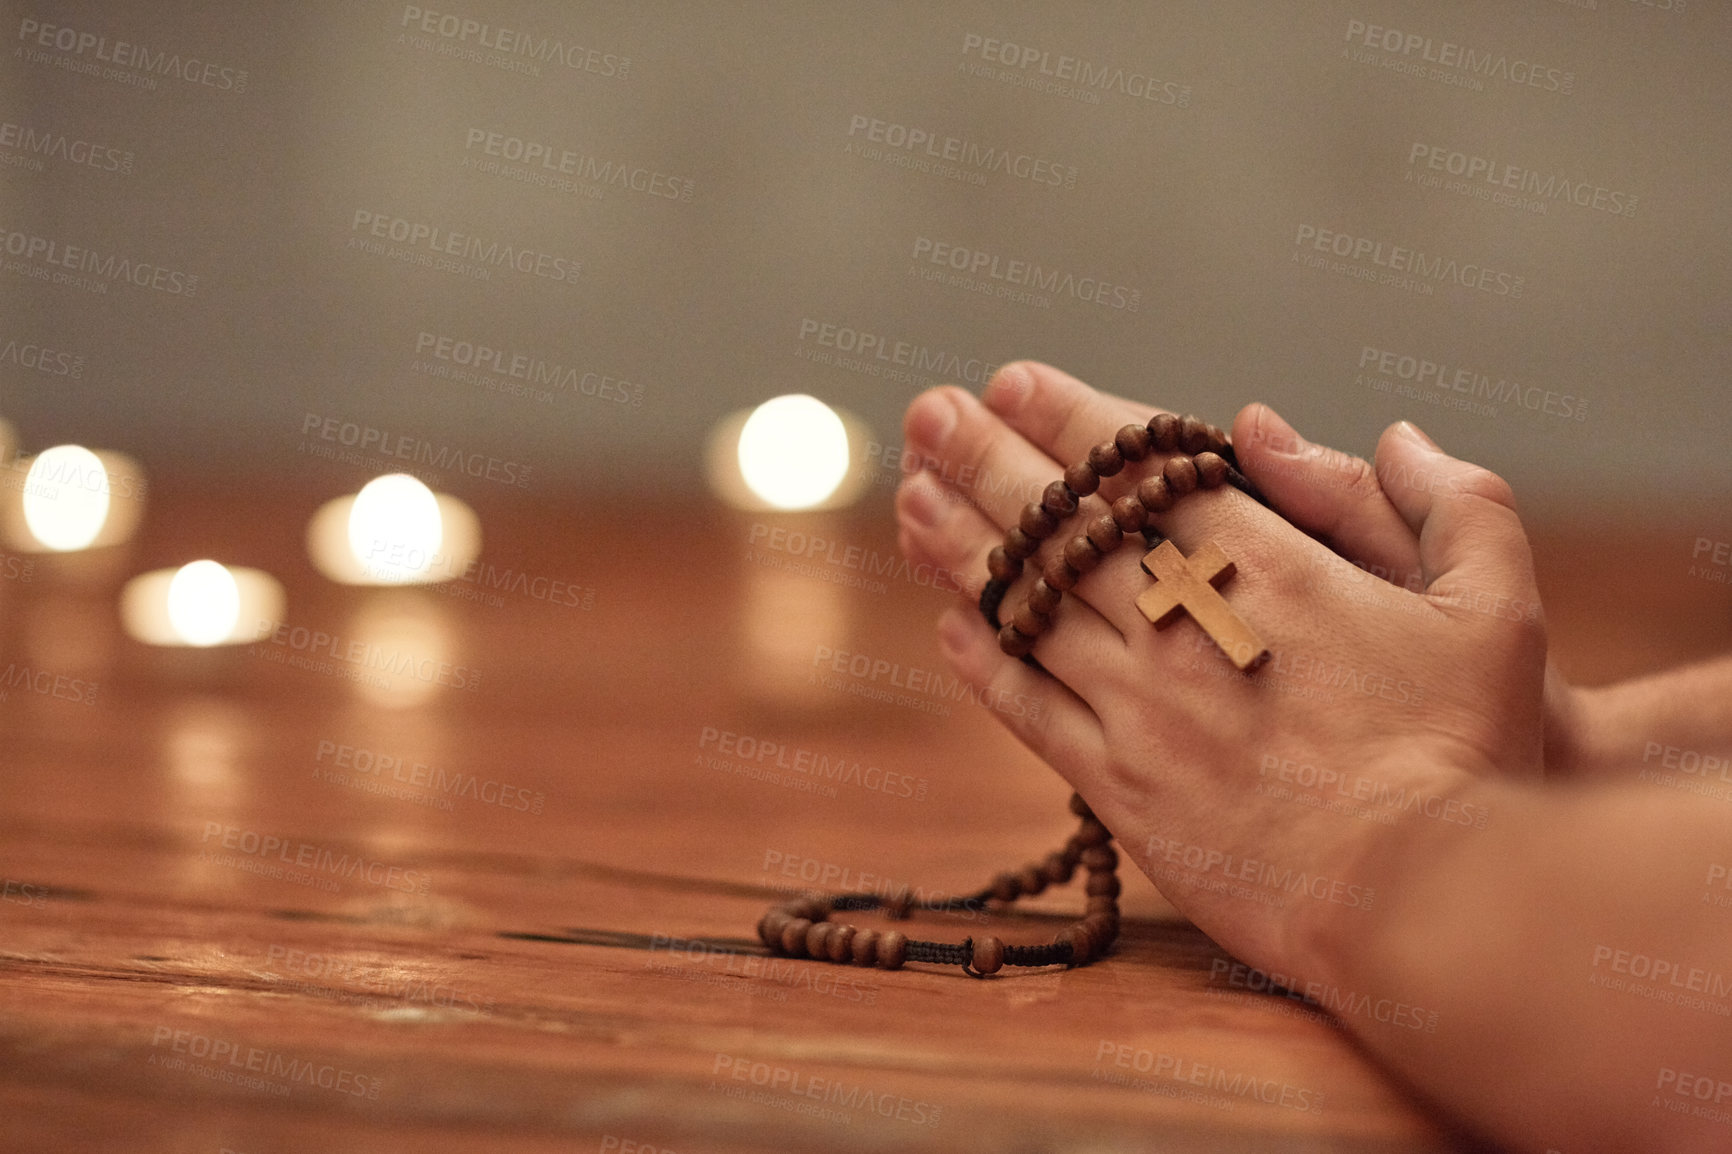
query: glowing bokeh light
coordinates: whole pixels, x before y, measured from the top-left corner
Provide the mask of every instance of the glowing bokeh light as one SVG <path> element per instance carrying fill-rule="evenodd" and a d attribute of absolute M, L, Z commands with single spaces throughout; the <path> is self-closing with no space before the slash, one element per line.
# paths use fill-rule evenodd
<path fill-rule="evenodd" d="M 68 444 L 47 449 L 35 458 L 26 477 L 22 498 L 23 515 L 29 532 L 47 549 L 64 552 L 85 549 L 99 536 L 107 520 L 110 506 L 110 488 L 106 470 L 96 454 L 81 446 Z"/>
<path fill-rule="evenodd" d="M 842 419 L 829 406 L 809 395 L 793 394 L 772 398 L 755 409 L 740 432 L 738 456 L 741 477 L 754 494 L 775 508 L 791 510 L 813 508 L 832 496 L 845 477 L 849 466 L 848 438 Z"/>
<path fill-rule="evenodd" d="M 188 645 L 206 647 L 223 643 L 232 636 L 239 619 L 241 600 L 239 586 L 233 574 L 224 566 L 214 560 L 197 560 L 181 567 L 171 580 L 167 595 L 167 613 L 174 632 Z"/>
<path fill-rule="evenodd" d="M 356 496 L 349 516 L 348 541 L 352 553 L 371 579 L 384 584 L 408 584 L 427 580 L 432 569 L 440 561 L 439 552 L 443 542 L 443 524 L 437 497 L 426 485 L 411 475 L 398 473 L 374 478 Z"/>

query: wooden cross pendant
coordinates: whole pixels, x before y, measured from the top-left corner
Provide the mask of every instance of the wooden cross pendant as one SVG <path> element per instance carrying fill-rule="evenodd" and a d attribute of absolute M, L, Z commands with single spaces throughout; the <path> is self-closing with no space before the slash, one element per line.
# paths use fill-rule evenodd
<path fill-rule="evenodd" d="M 1187 558 L 1168 540 L 1144 556 L 1141 567 L 1158 581 L 1137 598 L 1136 604 L 1141 613 L 1159 629 L 1165 629 L 1187 611 L 1241 671 L 1247 669 L 1267 655 L 1268 650 L 1252 630 L 1235 614 L 1216 588 L 1232 578 L 1237 568 L 1213 540 L 1205 543 Z"/>

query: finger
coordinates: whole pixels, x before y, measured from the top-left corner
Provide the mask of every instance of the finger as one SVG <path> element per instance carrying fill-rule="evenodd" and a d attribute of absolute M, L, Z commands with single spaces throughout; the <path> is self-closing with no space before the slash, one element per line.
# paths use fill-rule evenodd
<path fill-rule="evenodd" d="M 1403 420 L 1389 427 L 1379 441 L 1375 466 L 1382 490 L 1418 538 L 1420 569 L 1427 594 L 1469 596 L 1501 595 L 1537 609 L 1538 601 L 1530 546 L 1515 507 L 1514 493 L 1504 480 L 1484 468 L 1449 456 L 1412 424 Z"/>
<path fill-rule="evenodd" d="M 1002 653 L 990 628 L 978 615 L 954 608 L 946 611 L 937 624 L 941 651 L 960 676 L 977 688 L 980 701 L 1029 749 L 1072 781 L 1081 773 L 1105 761 L 1105 739 L 1100 721 L 1091 708 L 1061 681 L 1042 674 L 1026 664 Z"/>
<path fill-rule="evenodd" d="M 1160 409 L 1107 394 L 1052 366 L 1033 361 L 1015 361 L 999 367 L 982 395 L 982 403 L 1037 447 L 1064 465 L 1083 459 L 1093 446 L 1109 440 L 1127 423 L 1145 424 Z"/>
<path fill-rule="evenodd" d="M 1018 360 L 1000 367 L 986 389 L 982 404 L 1062 468 L 1086 458 L 1093 447 L 1111 441 L 1126 424 L 1144 425 L 1160 409 L 1100 392 L 1067 373 L 1039 362 Z M 1185 544 L 1219 533 L 1227 526 L 1242 527 L 1253 525 L 1266 529 L 1281 518 L 1230 489 L 1190 497 L 1154 519 L 1162 532 Z M 1157 471 L 1159 460 L 1129 466 L 1113 480 L 1102 483 L 1102 494 L 1113 495 L 1131 491 L 1137 479 Z"/>
<path fill-rule="evenodd" d="M 982 407 L 971 394 L 954 386 L 942 386 L 923 393 L 911 403 L 904 420 L 905 441 L 919 453 L 944 464 L 946 478 L 955 477 L 954 487 L 977 505 L 1002 532 L 1019 522 L 1023 506 L 1039 499 L 1042 488 L 1061 473 L 1063 468 Z"/>
<path fill-rule="evenodd" d="M 1420 568 L 1417 536 L 1385 494 L 1374 467 L 1363 459 L 1305 440 L 1269 406 L 1256 402 L 1242 409 L 1233 423 L 1234 447 L 1241 469 L 1284 517 L 1301 529 L 1322 539 L 1341 555 L 1399 585 L 1417 589 Z"/>

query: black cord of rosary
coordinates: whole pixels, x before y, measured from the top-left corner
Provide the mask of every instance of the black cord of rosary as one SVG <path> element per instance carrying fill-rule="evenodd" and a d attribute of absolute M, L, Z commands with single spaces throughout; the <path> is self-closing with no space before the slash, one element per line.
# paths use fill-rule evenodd
<path fill-rule="evenodd" d="M 960 944 L 911 939 L 906 942 L 907 961 L 961 966 L 972 974 L 974 941 L 971 935 Z M 1068 943 L 1032 946 L 1006 945 L 1002 964 L 1030 967 L 1070 964 L 1074 952 Z M 842 894 L 828 900 L 833 911 L 847 911 L 887 909 L 892 919 L 906 918 L 908 911 L 906 905 L 894 905 L 876 894 Z M 987 888 L 974 895 L 948 898 L 942 903 L 928 904 L 925 908 L 945 912 L 961 911 L 984 912 L 993 890 Z"/>

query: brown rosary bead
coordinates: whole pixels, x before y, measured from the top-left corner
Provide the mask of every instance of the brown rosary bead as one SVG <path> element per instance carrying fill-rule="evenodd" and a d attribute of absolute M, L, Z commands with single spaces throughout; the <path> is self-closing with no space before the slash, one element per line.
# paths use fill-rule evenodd
<path fill-rule="evenodd" d="M 1019 658 L 1031 652 L 1036 638 L 1018 630 L 1011 624 L 1006 624 L 998 632 L 998 644 L 1002 652 L 1009 656 Z"/>
<path fill-rule="evenodd" d="M 892 930 L 883 934 L 878 943 L 877 952 L 877 963 L 879 967 L 888 970 L 900 969 L 906 959 L 907 939 L 901 932 Z"/>
<path fill-rule="evenodd" d="M 1147 523 L 1147 511 L 1135 495 L 1127 495 L 1119 498 L 1112 503 L 1112 516 L 1118 528 L 1125 534 L 1141 532 Z"/>
<path fill-rule="evenodd" d="M 1010 529 L 1006 534 L 1003 547 L 1007 556 L 1015 560 L 1025 560 L 1035 554 L 1039 547 L 1039 540 L 1031 537 L 1019 525 Z"/>
<path fill-rule="evenodd" d="M 795 957 L 804 955 L 806 936 L 807 932 L 814 923 L 807 918 L 795 918 L 785 924 L 781 938 L 782 952 Z"/>
<path fill-rule="evenodd" d="M 758 927 L 759 937 L 767 947 L 774 949 L 779 945 L 785 924 L 793 919 L 778 907 L 766 913 L 760 920 Z"/>
<path fill-rule="evenodd" d="M 893 920 L 904 920 L 908 918 L 913 907 L 915 898 L 911 887 L 904 885 L 899 887 L 883 901 L 883 908 L 887 917 Z"/>
<path fill-rule="evenodd" d="M 1029 604 L 1025 603 L 1018 608 L 1013 615 L 1011 623 L 1018 632 L 1036 638 L 1051 625 L 1050 616 L 1034 611 Z"/>
<path fill-rule="evenodd" d="M 1111 513 L 1098 515 L 1090 521 L 1087 530 L 1088 539 L 1104 554 L 1116 549 L 1122 542 L 1124 534 Z"/>
<path fill-rule="evenodd" d="M 1178 447 L 1186 454 L 1195 454 L 1209 448 L 1212 442 L 1209 433 L 1210 426 L 1199 418 L 1188 415 L 1181 418 L 1179 425 Z"/>
<path fill-rule="evenodd" d="M 1022 895 L 1034 896 L 1042 893 L 1047 886 L 1047 880 L 1039 864 L 1028 864 L 1016 875 Z"/>
<path fill-rule="evenodd" d="M 793 918 L 803 917 L 812 920 L 821 920 L 829 915 L 831 908 L 829 902 L 813 897 L 802 896 L 783 903 L 782 908 Z"/>
<path fill-rule="evenodd" d="M 1106 441 L 1090 449 L 1088 456 L 1088 463 L 1100 477 L 1111 477 L 1122 471 L 1125 463 L 1122 452 L 1114 441 Z"/>
<path fill-rule="evenodd" d="M 1162 467 L 1162 475 L 1175 498 L 1183 497 L 1194 491 L 1198 484 L 1198 473 L 1192 457 L 1180 455 L 1169 458 Z"/>
<path fill-rule="evenodd" d="M 980 974 L 989 975 L 1001 969 L 1004 961 L 1005 947 L 1002 941 L 995 936 L 987 935 L 973 943 L 972 956 L 972 967 Z"/>
<path fill-rule="evenodd" d="M 1073 792 L 1068 801 L 1068 807 L 1071 813 L 1081 819 L 1085 820 L 1094 819 L 1093 811 L 1079 793 Z"/>
<path fill-rule="evenodd" d="M 1215 489 L 1227 479 L 1228 465 L 1224 458 L 1212 451 L 1206 450 L 1197 454 L 1193 459 L 1201 489 Z"/>
<path fill-rule="evenodd" d="M 1011 902 L 1021 895 L 1020 882 L 1017 875 L 1009 872 L 1003 872 L 994 876 L 990 884 L 992 898 L 1002 902 Z"/>
<path fill-rule="evenodd" d="M 811 923 L 807 931 L 804 944 L 806 954 L 814 959 L 825 960 L 829 955 L 828 941 L 835 928 L 828 920 Z"/>
<path fill-rule="evenodd" d="M 1076 863 L 1066 862 L 1062 854 L 1055 852 L 1044 857 L 1040 867 L 1043 876 L 1049 884 L 1057 885 L 1068 883 L 1074 875 Z"/>
<path fill-rule="evenodd" d="M 1071 948 L 1071 965 L 1081 965 L 1089 961 L 1093 953 L 1093 936 L 1080 922 L 1056 934 L 1053 945 L 1068 944 Z"/>
<path fill-rule="evenodd" d="M 877 931 L 866 929 L 856 932 L 851 943 L 852 960 L 855 965 L 869 967 L 876 964 L 879 935 Z"/>
<path fill-rule="evenodd" d="M 1118 864 L 1118 854 L 1110 844 L 1101 844 L 1084 848 L 1079 859 L 1081 864 L 1092 872 L 1113 870 Z"/>
<path fill-rule="evenodd" d="M 988 568 L 990 576 L 995 580 L 1007 583 L 1013 582 L 1021 573 L 1025 565 L 1021 559 L 1011 558 L 1003 546 L 996 546 L 990 551 L 988 559 Z"/>
<path fill-rule="evenodd" d="M 1084 819 L 1075 837 L 1076 842 L 1085 848 L 1105 844 L 1110 841 L 1112 836 L 1105 826 L 1092 816 Z"/>
<path fill-rule="evenodd" d="M 834 925 L 827 943 L 829 961 L 846 964 L 852 958 L 852 940 L 858 931 L 853 925 Z"/>
<path fill-rule="evenodd" d="M 1092 871 L 1085 885 L 1085 893 L 1091 898 L 1099 897 L 1116 898 L 1121 892 L 1121 883 L 1116 874 L 1109 871 Z"/>
<path fill-rule="evenodd" d="M 1041 507 L 1058 518 L 1066 517 L 1075 512 L 1077 508 L 1077 495 L 1068 488 L 1063 480 L 1051 482 L 1042 493 Z"/>
<path fill-rule="evenodd" d="M 1136 499 L 1149 513 L 1162 513 L 1171 509 L 1174 502 L 1174 493 L 1164 475 L 1158 473 L 1142 479 L 1137 486 Z"/>
<path fill-rule="evenodd" d="M 1150 434 L 1154 448 L 1163 453 L 1172 451 L 1177 447 L 1179 439 L 1179 418 L 1170 413 L 1160 413 L 1150 418 L 1146 426 Z"/>
<path fill-rule="evenodd" d="M 1101 913 L 1117 915 L 1118 909 L 1116 898 L 1105 895 L 1094 895 L 1088 897 L 1085 908 L 1086 914 L 1090 915 Z"/>
<path fill-rule="evenodd" d="M 1064 474 L 1064 483 L 1069 490 L 1080 496 L 1090 495 L 1098 489 L 1101 479 L 1092 466 L 1085 460 L 1069 467 Z"/>
<path fill-rule="evenodd" d="M 1049 586 L 1056 590 L 1066 591 L 1074 587 L 1081 574 L 1069 564 L 1062 554 L 1055 554 L 1049 558 L 1044 568 L 1042 576 Z"/>
<path fill-rule="evenodd" d="M 1087 573 L 1097 567 L 1102 559 L 1102 553 L 1086 535 L 1078 535 L 1070 540 L 1065 546 L 1063 555 L 1065 562 L 1080 573 Z"/>
<path fill-rule="evenodd" d="M 1047 584 L 1043 578 L 1037 578 L 1030 589 L 1027 601 L 1028 606 L 1037 613 L 1049 615 L 1056 609 L 1062 599 L 1063 593 Z"/>
<path fill-rule="evenodd" d="M 1084 918 L 1082 923 L 1085 929 L 1094 937 L 1097 944 L 1095 954 L 1103 953 L 1106 947 L 1112 943 L 1118 935 L 1120 924 L 1116 914 L 1098 913 L 1091 913 Z"/>
<path fill-rule="evenodd" d="M 1115 444 L 1125 461 L 1132 462 L 1140 461 L 1149 455 L 1152 448 L 1152 440 L 1146 427 L 1139 425 L 1126 425 L 1115 435 Z"/>
<path fill-rule="evenodd" d="M 1073 870 L 1080 864 L 1083 847 L 1073 839 L 1067 841 L 1065 846 L 1059 853 L 1060 858 Z"/>
<path fill-rule="evenodd" d="M 1046 539 L 1056 531 L 1059 523 L 1058 518 L 1040 504 L 1031 502 L 1021 512 L 1019 526 L 1026 535 L 1038 541 Z"/>

